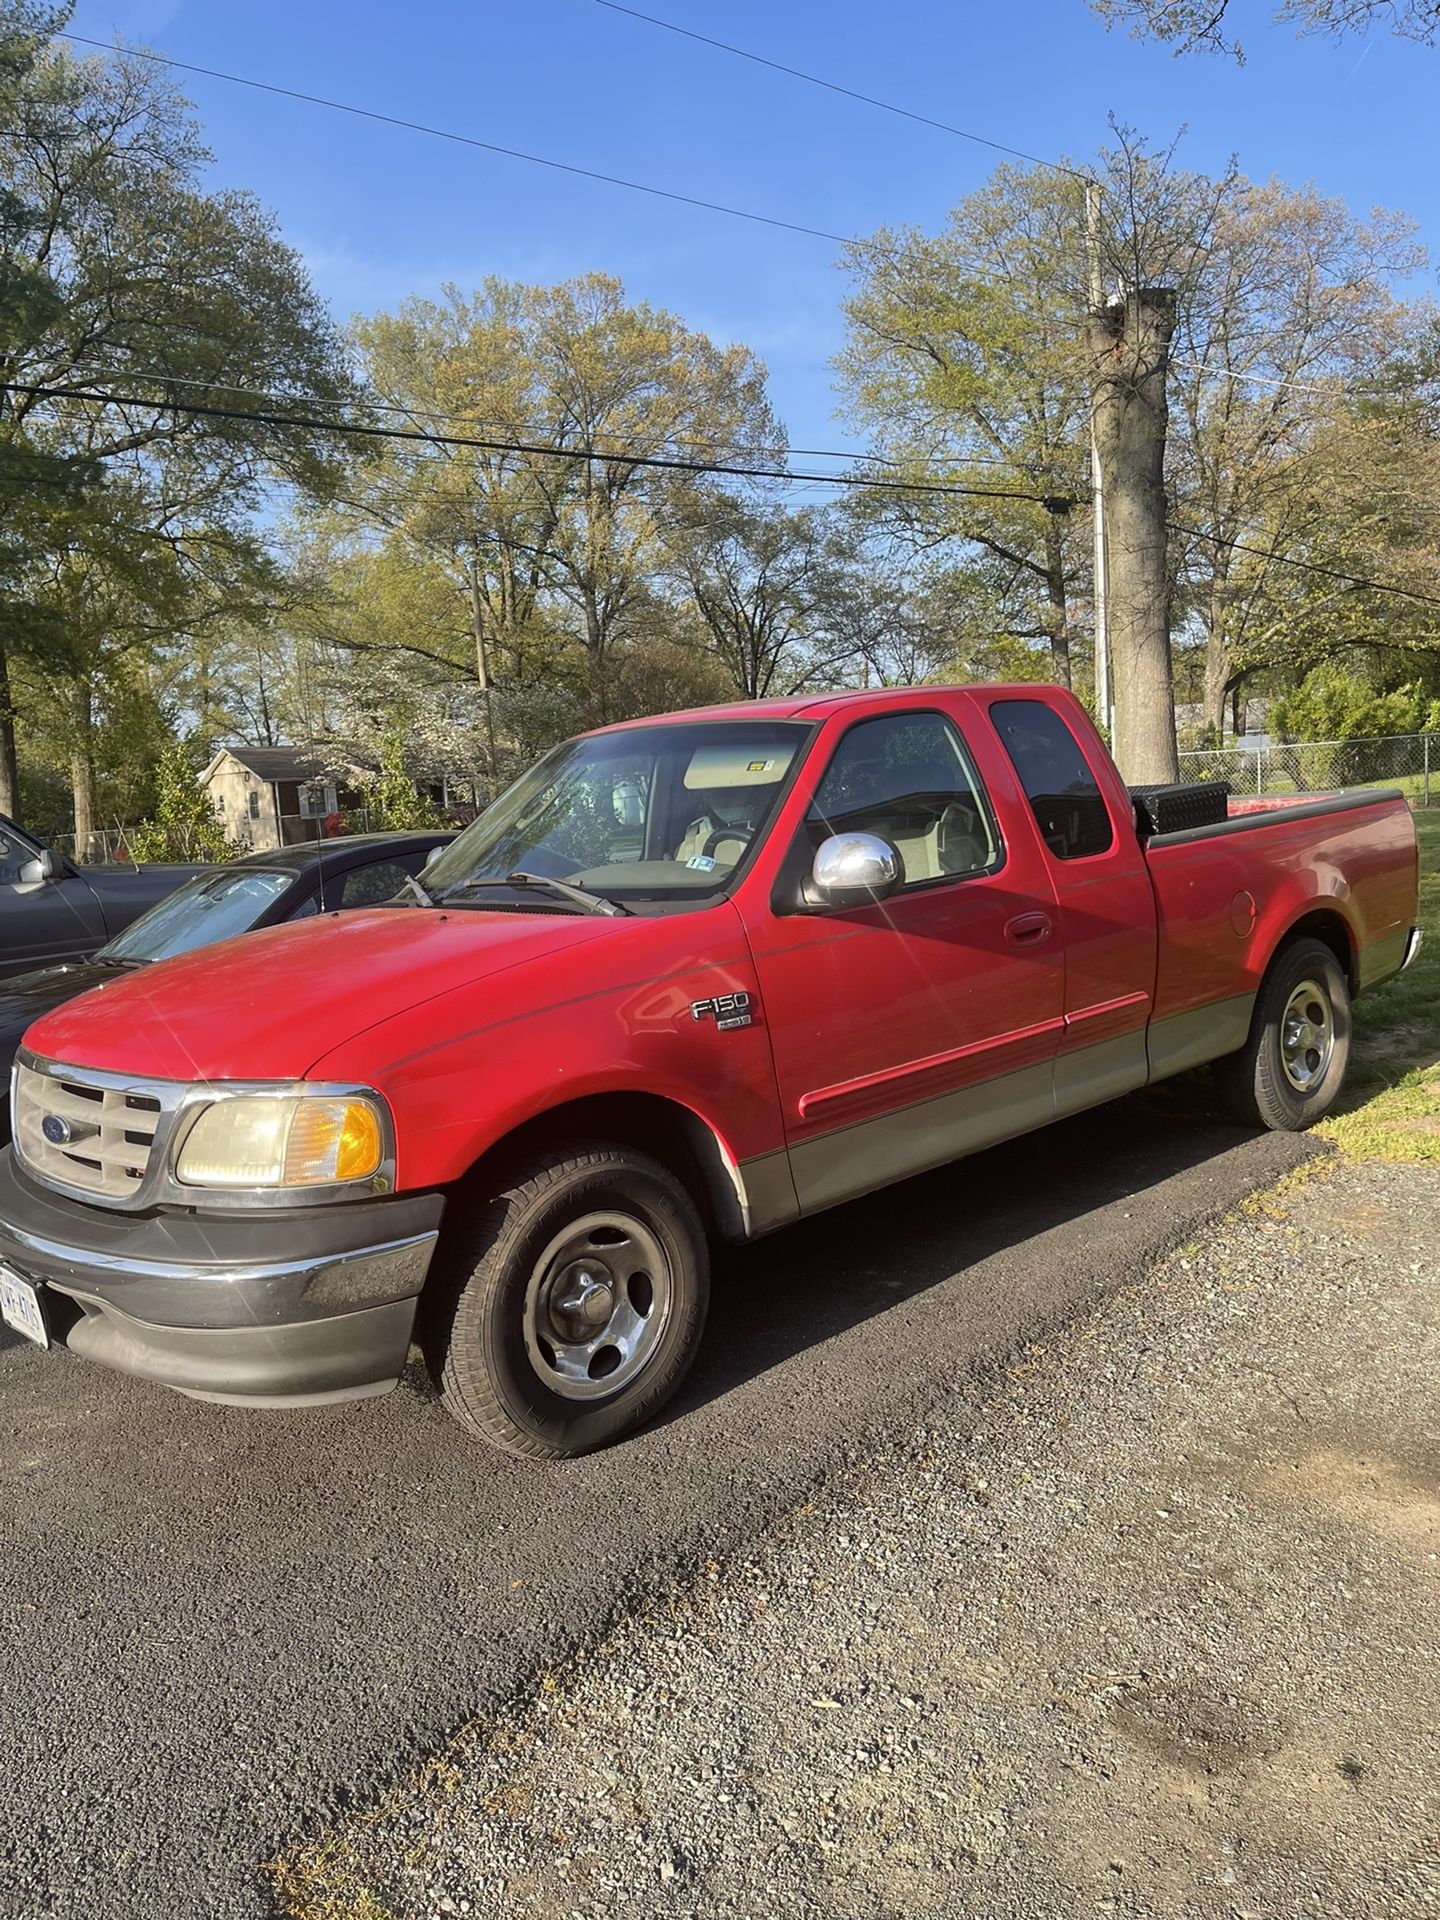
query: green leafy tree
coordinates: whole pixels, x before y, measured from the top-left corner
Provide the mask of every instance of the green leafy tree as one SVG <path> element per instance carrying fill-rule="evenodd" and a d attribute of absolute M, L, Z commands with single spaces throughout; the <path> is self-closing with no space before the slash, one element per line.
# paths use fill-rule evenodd
<path fill-rule="evenodd" d="M 61 639 L 50 670 L 69 722 L 77 835 L 95 826 L 98 801 L 90 732 L 110 679 L 176 650 L 199 625 L 265 599 L 279 577 L 263 549 L 255 516 L 282 489 L 323 495 L 340 473 L 332 436 L 295 426 L 197 416 L 184 403 L 234 408 L 238 389 L 276 396 L 271 412 L 291 412 L 285 395 L 307 396 L 297 413 L 353 392 L 336 334 L 296 255 L 279 240 L 271 217 L 246 194 L 205 191 L 200 178 L 208 159 L 191 111 L 153 62 L 121 53 L 78 59 L 56 43 L 33 54 L 17 79 L 0 134 L 0 187 L 25 213 L 10 246 L 10 271 L 39 289 L 24 330 L 12 326 L 3 373 L 8 386 L 0 449 L 9 461 L 45 457 L 91 478 L 76 499 L 61 488 L 34 488 L 27 531 L 32 575 L 25 584 Z"/>
<path fill-rule="evenodd" d="M 54 660 L 64 635 L 54 610 L 36 597 L 31 561 L 43 533 L 58 519 L 69 514 L 95 473 L 89 465 L 26 443 L 11 429 L 12 396 L 0 387 L 0 814 L 20 815 L 14 668 L 17 662 Z M 63 299 L 46 264 L 35 257 L 43 209 L 0 172 L 0 381 L 7 381 L 63 315 Z M 25 112 L 25 92 L 51 33 L 68 18 L 67 9 L 11 5 L 0 22 L 0 126 L 13 128 Z"/>
<path fill-rule="evenodd" d="M 153 818 L 141 823 L 127 837 L 128 850 L 137 861 L 225 862 L 234 857 L 236 850 L 227 840 L 215 806 L 200 784 L 189 753 L 182 744 L 173 743 L 162 752 L 155 771 L 156 800 Z"/>
<path fill-rule="evenodd" d="M 1314 667 L 1296 687 L 1276 697 L 1271 710 L 1271 729 L 1284 741 L 1345 741 L 1440 731 L 1440 703 L 1418 681 L 1381 690 L 1337 661 Z"/>
<path fill-rule="evenodd" d="M 788 510 L 763 494 L 747 498 L 716 489 L 688 494 L 665 533 L 674 577 L 690 599 L 728 693 L 751 699 L 796 692 L 806 686 L 827 686 L 838 667 L 853 665 L 857 651 L 834 623 L 843 555 L 839 534 L 829 517 L 813 509 Z"/>
<path fill-rule="evenodd" d="M 380 769 L 366 787 L 366 806 L 371 827 L 388 830 L 415 830 L 441 824 L 441 817 L 437 809 L 419 793 L 416 783 L 406 765 L 405 745 L 398 735 L 390 735 L 382 745 Z"/>
<path fill-rule="evenodd" d="M 1321 431 L 1349 392 L 1425 336 L 1425 314 L 1396 295 L 1421 259 L 1409 221 L 1380 211 L 1361 219 L 1313 190 L 1190 171 L 1120 128 L 1088 169 L 1097 185 L 1088 218 L 1083 181 L 1054 169 L 1004 167 L 956 208 L 940 235 L 883 232 L 850 255 L 857 285 L 848 302 L 849 340 L 839 363 L 854 416 L 901 477 L 1043 496 L 1023 501 L 876 494 L 860 512 L 908 548 L 931 591 L 949 579 L 959 654 L 1016 673 L 1043 670 L 1086 691 L 1093 527 L 1083 504 L 1059 513 L 1058 500 L 1087 492 L 1088 386 L 1078 346 L 1093 265 L 1104 288 L 1173 287 L 1178 302 L 1169 369 L 1168 503 L 1172 522 L 1170 623 L 1176 646 L 1193 658 L 1204 722 L 1220 734 L 1228 700 L 1268 667 L 1301 658 L 1278 637 L 1299 627 L 1300 576 L 1265 558 L 1269 547 L 1301 555 L 1345 551 L 1352 531 Z"/>
<path fill-rule="evenodd" d="M 490 693 L 498 762 L 513 754 L 502 720 L 508 693 L 524 711 L 557 682 L 571 693 L 581 721 L 597 723 L 617 715 L 627 649 L 652 648 L 646 680 L 654 684 L 656 623 L 663 617 L 664 532 L 697 482 L 644 465 L 651 457 L 719 457 L 753 465 L 780 464 L 782 437 L 765 398 L 763 368 L 745 348 L 720 347 L 670 314 L 627 299 L 618 280 L 593 273 L 549 288 L 490 280 L 471 295 L 450 288 L 441 302 L 415 300 L 357 326 L 356 343 L 373 393 L 388 407 L 489 446 L 393 447 L 353 478 L 344 508 L 324 528 L 335 595 L 328 636 L 337 646 L 402 649 L 427 670 L 466 676 Z M 666 640 L 682 647 L 691 634 L 677 611 Z M 397 611 L 407 601 L 424 612 L 412 623 Z"/>
<path fill-rule="evenodd" d="M 939 235 L 884 228 L 849 254 L 856 285 L 845 303 L 849 338 L 837 362 L 854 421 L 869 432 L 884 473 L 907 481 L 982 489 L 971 499 L 935 492 L 876 496 L 886 531 L 932 566 L 942 548 L 979 588 L 987 606 L 984 625 L 1046 649 L 1053 678 L 1069 685 L 1076 639 L 1075 599 L 1088 579 L 1088 515 L 1046 509 L 1041 499 L 1068 500 L 1085 488 L 1086 375 L 1075 342 L 1083 308 L 1083 190 L 1079 181 L 1050 170 L 1001 167 L 986 186 L 956 205 Z"/>

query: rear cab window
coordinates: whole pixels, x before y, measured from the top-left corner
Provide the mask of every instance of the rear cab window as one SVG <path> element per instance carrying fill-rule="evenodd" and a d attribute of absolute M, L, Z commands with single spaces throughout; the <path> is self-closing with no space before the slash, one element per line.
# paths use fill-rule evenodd
<path fill-rule="evenodd" d="M 1104 854 L 1114 845 L 1114 829 L 1108 807 L 1093 770 L 1080 745 L 1062 716 L 1042 701 L 1021 698 L 994 702 L 989 708 L 991 719 L 1028 799 L 1043 841 L 1053 858 L 1069 861 Z"/>

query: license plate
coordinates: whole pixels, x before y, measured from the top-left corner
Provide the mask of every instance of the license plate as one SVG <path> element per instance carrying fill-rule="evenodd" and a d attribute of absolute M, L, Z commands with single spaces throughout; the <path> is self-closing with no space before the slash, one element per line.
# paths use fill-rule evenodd
<path fill-rule="evenodd" d="M 8 1267 L 0 1264 L 0 1321 L 43 1348 L 50 1345 L 38 1288 Z"/>

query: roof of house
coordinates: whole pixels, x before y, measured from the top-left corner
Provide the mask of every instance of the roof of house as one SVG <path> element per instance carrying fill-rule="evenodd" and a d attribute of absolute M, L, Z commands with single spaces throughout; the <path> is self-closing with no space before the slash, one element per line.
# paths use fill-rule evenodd
<path fill-rule="evenodd" d="M 251 746 L 245 743 L 227 744 L 219 748 L 201 776 L 202 781 L 211 775 L 223 757 L 227 755 L 266 784 L 313 781 L 334 771 L 334 763 L 296 748 Z"/>

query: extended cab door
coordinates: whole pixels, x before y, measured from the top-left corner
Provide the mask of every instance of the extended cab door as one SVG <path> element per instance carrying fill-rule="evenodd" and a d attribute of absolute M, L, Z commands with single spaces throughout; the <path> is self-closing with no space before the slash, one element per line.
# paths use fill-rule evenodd
<path fill-rule="evenodd" d="M 1134 826 L 1131 799 L 1088 716 L 1073 697 L 1056 689 L 977 689 L 972 697 L 987 717 L 1022 785 L 1059 903 L 1059 922 L 1066 955 L 1065 1026 L 1056 1061 L 1057 1111 L 1062 1114 L 1092 1106 L 1145 1084 L 1148 1075 L 1147 1034 L 1156 981 L 1157 911 L 1151 878 Z"/>
<path fill-rule="evenodd" d="M 784 855 L 771 883 L 746 888 L 739 902 L 754 952 L 763 1015 L 771 1040 L 791 1164 L 802 1212 L 823 1207 L 1049 1120 L 1054 1112 L 1053 1058 L 1063 1031 L 1063 951 L 1056 898 L 1042 851 L 1024 818 L 1017 833 L 1006 817 L 1024 804 L 1007 772 L 1003 797 L 990 793 L 962 734 L 957 696 L 920 697 L 858 718 L 836 715 L 817 739 L 781 827 Z M 872 831 L 897 846 L 905 865 L 904 885 L 881 902 L 850 908 L 809 908 L 799 896 L 819 842 L 836 831 Z"/>
<path fill-rule="evenodd" d="M 89 957 L 107 938 L 102 912 L 89 886 L 61 863 L 53 878 L 25 880 L 21 876 L 30 864 L 38 859 L 41 849 L 7 820 L 0 820 L 0 975 L 15 975 L 46 965 Z"/>

